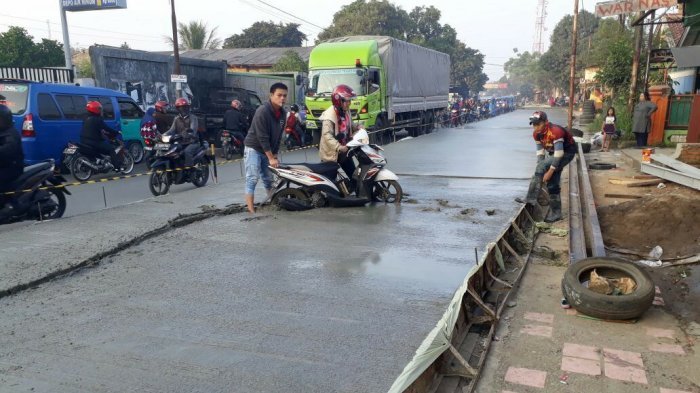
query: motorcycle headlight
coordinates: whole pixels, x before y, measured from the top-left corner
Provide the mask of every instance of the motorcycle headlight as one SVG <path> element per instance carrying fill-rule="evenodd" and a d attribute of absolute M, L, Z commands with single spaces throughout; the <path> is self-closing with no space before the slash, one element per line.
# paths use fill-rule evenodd
<path fill-rule="evenodd" d="M 166 143 L 170 143 L 170 140 L 171 136 L 169 135 L 164 135 L 161 137 L 162 141 L 162 142 Z"/>

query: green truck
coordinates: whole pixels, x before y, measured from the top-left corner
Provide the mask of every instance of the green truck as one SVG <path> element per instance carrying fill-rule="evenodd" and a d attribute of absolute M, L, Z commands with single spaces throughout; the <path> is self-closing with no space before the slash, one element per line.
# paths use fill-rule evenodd
<path fill-rule="evenodd" d="M 448 106 L 450 67 L 449 55 L 389 37 L 379 36 L 353 36 L 337 38 L 321 43 L 312 50 L 309 61 L 309 87 L 305 102 L 307 110 L 307 128 L 314 130 L 315 140 L 320 134 L 319 116 L 331 105 L 331 93 L 338 84 L 345 84 L 353 88 L 358 96 L 350 106 L 353 121 L 362 124 L 370 131 L 376 131 L 380 141 L 395 130 L 406 128 L 413 137 L 432 131 L 436 117 Z"/>

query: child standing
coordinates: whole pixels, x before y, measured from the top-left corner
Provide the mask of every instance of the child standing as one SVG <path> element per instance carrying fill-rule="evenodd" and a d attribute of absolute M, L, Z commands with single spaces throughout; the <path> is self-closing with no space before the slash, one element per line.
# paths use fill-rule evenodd
<path fill-rule="evenodd" d="M 603 136 L 603 142 L 601 151 L 605 152 L 609 151 L 609 147 L 615 133 L 616 127 L 616 121 L 615 110 L 612 106 L 607 109 L 607 113 L 603 123 L 603 130 L 602 128 Z"/>

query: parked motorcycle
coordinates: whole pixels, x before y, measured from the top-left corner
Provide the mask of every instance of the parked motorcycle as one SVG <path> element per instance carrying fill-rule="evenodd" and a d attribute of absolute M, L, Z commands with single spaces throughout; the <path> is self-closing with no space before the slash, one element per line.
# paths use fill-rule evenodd
<path fill-rule="evenodd" d="M 69 142 L 63 152 L 63 163 L 70 171 L 74 178 L 80 181 L 88 181 L 93 174 L 114 172 L 126 175 L 132 173 L 134 166 L 134 160 L 132 156 L 126 148 L 121 140 L 113 139 L 112 141 L 115 151 L 122 161 L 121 168 L 115 168 L 109 156 L 102 154 L 91 147 L 80 143 Z"/>
<path fill-rule="evenodd" d="M 270 167 L 271 171 L 277 176 L 273 189 L 272 202 L 278 205 L 286 198 L 296 199 L 316 207 L 332 206 L 339 207 L 361 206 L 371 201 L 382 201 L 386 203 L 401 203 L 402 191 L 396 175 L 385 167 L 387 163 L 381 152 L 384 150 L 379 146 L 369 143 L 369 137 L 366 130 L 359 130 L 347 145 L 348 149 L 348 157 L 355 157 L 359 164 L 353 176 L 357 186 L 353 191 L 350 179 L 345 176 L 338 163 L 307 163 L 280 165 L 278 168 Z"/>
<path fill-rule="evenodd" d="M 244 151 L 244 142 L 245 136 L 240 132 L 236 131 L 222 130 L 220 134 L 222 151 L 222 157 L 227 160 L 231 160 L 234 154 L 237 154 L 243 157 Z"/>
<path fill-rule="evenodd" d="M 61 218 L 65 212 L 67 204 L 65 196 L 71 194 L 66 188 L 60 186 L 67 180 L 60 175 L 54 174 L 55 165 L 54 160 L 50 159 L 46 161 L 33 165 L 24 168 L 24 173 L 7 188 L 16 194 L 0 195 L 0 198 L 5 199 L 4 207 L 0 206 L 0 224 L 4 224 L 26 220 L 41 220 Z"/>
<path fill-rule="evenodd" d="M 151 173 L 149 181 L 149 189 L 154 196 L 167 194 L 172 184 L 181 184 L 190 182 L 197 187 L 202 187 L 206 185 L 209 177 L 209 167 L 210 159 L 207 154 L 208 148 L 208 142 L 203 142 L 195 153 L 193 159 L 193 166 L 188 168 L 183 169 L 185 159 L 184 154 L 184 150 L 188 145 L 182 143 L 184 138 L 180 135 L 166 135 L 161 136 L 159 142 L 154 145 L 154 150 L 157 152 L 155 158 L 150 165 Z"/>

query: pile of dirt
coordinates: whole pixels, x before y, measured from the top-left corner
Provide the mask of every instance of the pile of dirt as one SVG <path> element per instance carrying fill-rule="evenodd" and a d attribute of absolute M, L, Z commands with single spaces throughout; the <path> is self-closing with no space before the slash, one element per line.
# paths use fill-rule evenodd
<path fill-rule="evenodd" d="M 700 253 L 700 210 L 697 197 L 667 194 L 663 195 L 650 196 L 619 204 L 602 207 L 598 209 L 600 224 L 605 244 L 612 246 L 633 250 L 646 254 L 656 245 L 660 245 L 663 249 L 663 258 L 695 255 Z"/>

